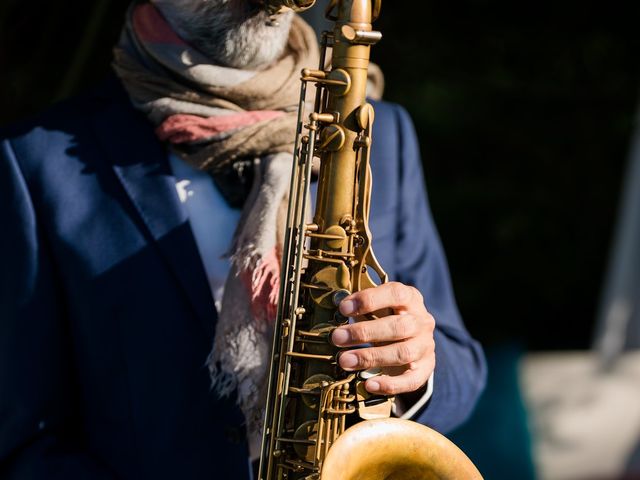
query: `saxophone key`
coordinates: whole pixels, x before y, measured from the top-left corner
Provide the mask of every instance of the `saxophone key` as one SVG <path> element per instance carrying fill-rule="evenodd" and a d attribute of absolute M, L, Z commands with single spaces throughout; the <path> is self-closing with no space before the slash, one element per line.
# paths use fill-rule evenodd
<path fill-rule="evenodd" d="M 332 298 L 333 303 L 335 307 L 338 307 L 342 301 L 346 298 L 351 295 L 350 291 L 345 289 L 341 289 L 336 291 L 335 291 Z"/>

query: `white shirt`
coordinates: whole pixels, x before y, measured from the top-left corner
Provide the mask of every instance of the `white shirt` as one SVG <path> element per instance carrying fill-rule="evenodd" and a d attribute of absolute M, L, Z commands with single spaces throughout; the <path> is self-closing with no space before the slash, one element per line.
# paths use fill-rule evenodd
<path fill-rule="evenodd" d="M 230 267 L 230 262 L 226 255 L 230 248 L 234 233 L 242 211 L 230 208 L 224 198 L 208 174 L 192 167 L 173 154 L 170 154 L 170 165 L 176 179 L 176 188 L 180 201 L 186 208 L 197 247 L 200 254 L 217 310 L 220 311 L 224 286 Z"/>
<path fill-rule="evenodd" d="M 235 230 L 241 215 L 240 210 L 232 209 L 226 202 L 209 175 L 192 167 L 172 153 L 169 157 L 171 168 L 176 179 L 176 188 L 180 200 L 186 208 L 197 247 L 200 254 L 213 296 L 217 310 L 220 311 L 225 281 L 230 268 L 230 263 L 225 254 L 229 251 Z M 404 419 L 410 419 L 422 408 L 431 397 L 433 390 L 433 373 L 428 381 L 426 390 L 423 396 L 413 405 L 405 411 L 397 403 L 394 413 Z"/>

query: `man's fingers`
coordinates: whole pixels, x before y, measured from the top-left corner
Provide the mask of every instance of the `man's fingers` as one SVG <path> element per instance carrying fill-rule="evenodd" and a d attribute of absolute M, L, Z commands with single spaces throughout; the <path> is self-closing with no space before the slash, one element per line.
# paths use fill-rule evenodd
<path fill-rule="evenodd" d="M 340 305 L 340 311 L 343 315 L 352 317 L 376 312 L 377 311 L 390 308 L 399 313 L 404 312 L 419 315 L 424 314 L 425 309 L 422 296 L 416 288 L 396 282 L 390 282 L 379 286 L 363 290 L 355 293 L 344 299 Z"/>
<path fill-rule="evenodd" d="M 433 370 L 435 360 L 433 336 L 435 321 L 426 308 L 421 294 L 415 288 L 395 282 L 354 293 L 343 300 L 339 307 L 342 314 L 351 317 L 358 317 L 386 310 L 393 310 L 394 314 L 337 328 L 332 334 L 332 341 L 336 346 L 349 347 L 364 344 L 373 344 L 377 346 L 350 350 L 342 352 L 338 359 L 339 366 L 348 371 L 366 370 L 373 368 L 383 368 L 384 374 L 367 380 L 366 387 L 371 393 L 390 394 L 412 392 L 422 387 Z"/>
<path fill-rule="evenodd" d="M 431 374 L 435 365 L 431 362 L 427 360 L 423 360 L 408 368 L 404 372 L 397 376 L 387 375 L 382 375 L 371 378 L 365 384 L 365 388 L 371 393 L 387 395 L 395 395 L 405 393 L 413 392 L 421 388 L 426 382 Z"/>
<path fill-rule="evenodd" d="M 435 323 L 431 315 L 419 317 L 409 314 L 404 315 L 394 315 L 374 320 L 364 321 L 349 325 L 337 328 L 332 335 L 332 340 L 335 345 L 344 347 L 372 343 L 386 342 L 403 340 L 414 337 L 424 332 L 429 329 L 433 330 Z"/>
<path fill-rule="evenodd" d="M 407 365 L 411 363 L 419 360 L 426 354 L 428 350 L 435 347 L 417 338 L 412 338 L 407 340 L 393 343 L 388 345 L 351 350 L 342 353 L 338 358 L 340 367 L 347 371 L 362 370 L 378 367 Z"/>

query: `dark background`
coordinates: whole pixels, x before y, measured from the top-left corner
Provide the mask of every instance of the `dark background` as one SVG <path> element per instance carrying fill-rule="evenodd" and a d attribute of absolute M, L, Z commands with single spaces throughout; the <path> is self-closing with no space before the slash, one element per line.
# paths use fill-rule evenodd
<path fill-rule="evenodd" d="M 387 75 L 386 99 L 401 103 L 411 112 L 420 138 L 433 211 L 445 245 L 461 310 L 471 331 L 488 345 L 514 338 L 530 349 L 587 348 L 590 344 L 635 113 L 640 75 L 639 8 L 625 3 L 565 0 L 528 3 L 498 0 L 422 1 L 385 1 L 379 26 L 385 37 L 372 54 Z M 112 46 L 117 39 L 127 1 L 60 2 L 5 0 L 0 1 L 0 125 L 20 119 L 99 81 L 108 72 Z"/>

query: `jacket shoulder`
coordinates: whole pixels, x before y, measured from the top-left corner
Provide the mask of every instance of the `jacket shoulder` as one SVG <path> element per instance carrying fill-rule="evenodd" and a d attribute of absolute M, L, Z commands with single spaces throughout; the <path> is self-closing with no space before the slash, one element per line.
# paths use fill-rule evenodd
<path fill-rule="evenodd" d="M 63 152 L 79 139 L 92 135 L 92 119 L 111 110 L 114 104 L 127 105 L 128 99 L 122 88 L 115 77 L 109 77 L 100 84 L 76 96 L 56 104 L 36 115 L 21 121 L 0 128 L 0 142 L 9 145 L 11 150 L 15 152 L 21 163 L 44 157 L 52 158 L 57 151 Z"/>
<path fill-rule="evenodd" d="M 141 113 L 135 110 L 119 80 L 113 74 L 95 87 L 77 96 L 62 102 L 27 120 L 0 129 L 0 162 L 15 162 L 29 185 L 51 183 L 49 179 L 59 179 L 65 176 L 67 182 L 73 179 L 82 179 L 83 173 L 101 168 L 103 163 L 112 161 L 114 155 L 119 156 L 118 149 L 129 147 L 117 142 L 119 138 L 125 136 L 132 142 L 150 138 L 153 134 L 152 126 Z"/>
<path fill-rule="evenodd" d="M 407 126 L 404 124 L 411 123 L 409 115 L 403 106 L 394 102 L 382 101 L 371 101 L 372 104 L 375 110 L 375 122 L 381 123 L 387 126 L 394 124 L 397 126 Z"/>
<path fill-rule="evenodd" d="M 98 112 L 114 102 L 123 103 L 128 101 L 125 91 L 114 75 L 109 75 L 100 83 L 70 98 L 63 100 L 28 118 L 6 125 L 0 126 L 0 139 L 18 139 L 40 129 L 45 129 L 53 131 L 81 126 L 87 117 Z"/>
<path fill-rule="evenodd" d="M 416 136 L 414 126 L 410 116 L 404 107 L 396 103 L 384 101 L 373 101 L 372 104 L 375 111 L 374 132 L 374 144 L 379 141 L 386 147 L 391 147 L 397 149 L 401 148 L 405 143 L 415 141 Z"/>

